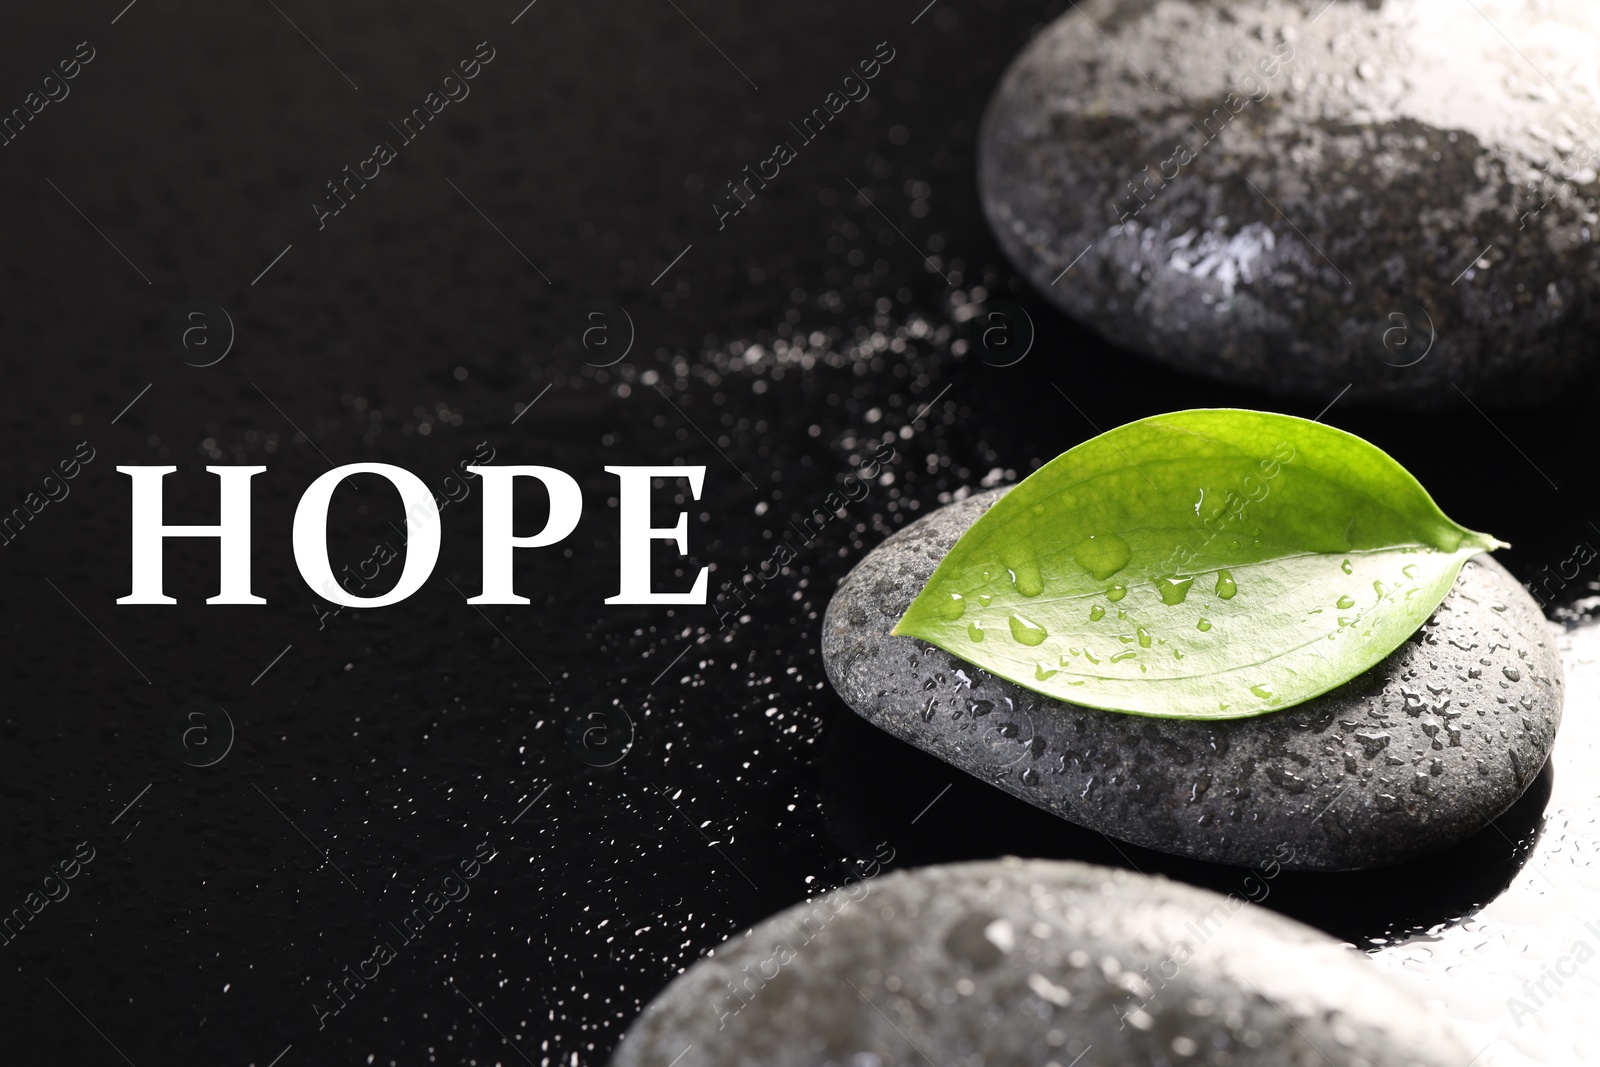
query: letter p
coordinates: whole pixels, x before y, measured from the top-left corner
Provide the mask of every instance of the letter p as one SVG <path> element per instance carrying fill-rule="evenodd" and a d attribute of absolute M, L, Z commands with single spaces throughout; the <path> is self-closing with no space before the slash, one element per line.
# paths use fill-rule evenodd
<path fill-rule="evenodd" d="M 549 467 L 529 465 L 502 466 L 467 466 L 465 470 L 482 478 L 484 491 L 482 538 L 482 593 L 467 600 L 471 604 L 529 604 L 530 600 L 513 592 L 513 549 L 546 546 L 561 541 L 576 528 L 582 512 L 582 494 L 578 483 L 563 471 Z M 525 536 L 513 536 L 513 483 L 517 476 L 537 478 L 545 487 L 549 496 L 549 513 L 545 526 L 539 533 Z"/>

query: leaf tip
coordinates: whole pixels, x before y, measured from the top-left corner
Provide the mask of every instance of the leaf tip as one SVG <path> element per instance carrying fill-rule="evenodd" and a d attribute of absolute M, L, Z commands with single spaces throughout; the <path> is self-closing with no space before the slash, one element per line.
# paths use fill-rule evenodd
<path fill-rule="evenodd" d="M 1467 539 L 1468 543 L 1484 552 L 1492 552 L 1502 549 L 1507 549 L 1511 547 L 1510 543 L 1502 541 L 1489 534 L 1474 532 Z"/>

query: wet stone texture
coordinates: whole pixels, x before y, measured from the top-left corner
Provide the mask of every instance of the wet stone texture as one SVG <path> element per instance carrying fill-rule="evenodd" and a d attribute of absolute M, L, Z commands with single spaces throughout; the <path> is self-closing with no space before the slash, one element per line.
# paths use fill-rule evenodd
<path fill-rule="evenodd" d="M 727 1065 L 893 1067 L 925 1064 L 1070 1064 L 1091 1049 L 1094 1063 L 1189 1064 L 1446 1065 L 1460 1067 L 1471 1055 L 1422 1001 L 1328 936 L 1247 903 L 1177 883 L 1082 864 L 1011 859 L 932 867 L 884 876 L 790 908 L 726 943 L 674 981 L 627 1032 L 612 1062 L 617 1067 Z"/>
<path fill-rule="evenodd" d="M 1591 58 L 1600 48 L 1600 11 L 1577 0 L 1483 0 L 1468 7 L 1444 0 L 1281 0 L 1265 2 L 1092 0 L 1078 5 L 1039 35 L 1013 64 L 991 102 L 980 139 L 980 183 L 990 224 L 1013 262 L 1058 306 L 1118 344 L 1192 373 L 1325 401 L 1353 382 L 1359 397 L 1423 408 L 1459 402 L 1452 383 L 1482 403 L 1513 405 L 1549 400 L 1593 374 L 1600 259 L 1595 243 L 1600 92 Z"/>
<path fill-rule="evenodd" d="M 882 729 L 1049 812 L 1112 837 L 1181 856 L 1253 867 L 1278 859 L 1293 869 L 1346 870 L 1390 864 L 1437 850 L 1474 834 L 1511 806 L 1544 767 L 1561 718 L 1562 666 L 1547 624 L 1527 593 L 1501 566 L 1483 555 L 1467 562 L 1451 592 L 1426 624 L 1391 656 L 1346 685 L 1303 704 L 1256 718 L 1209 722 L 1149 718 L 1084 708 L 1040 695 L 1000 679 L 919 640 L 890 635 L 895 623 L 958 537 L 1006 491 L 999 488 L 942 508 L 896 533 L 862 560 L 836 591 L 823 621 L 823 660 L 832 685 L 855 711 Z"/>

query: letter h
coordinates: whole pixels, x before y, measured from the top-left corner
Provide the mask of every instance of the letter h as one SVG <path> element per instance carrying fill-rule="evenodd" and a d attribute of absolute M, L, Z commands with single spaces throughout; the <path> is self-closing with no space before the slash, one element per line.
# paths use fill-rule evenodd
<path fill-rule="evenodd" d="M 140 465 L 115 468 L 132 479 L 132 593 L 117 599 L 117 604 L 173 604 L 177 602 L 163 593 L 163 544 L 166 537 L 216 537 L 220 543 L 220 593 L 207 599 L 206 604 L 266 604 L 266 600 L 250 594 L 251 515 L 250 479 L 267 469 L 263 466 L 209 466 L 205 469 L 220 479 L 220 522 L 214 526 L 172 526 L 163 524 L 162 479 L 177 467 Z"/>

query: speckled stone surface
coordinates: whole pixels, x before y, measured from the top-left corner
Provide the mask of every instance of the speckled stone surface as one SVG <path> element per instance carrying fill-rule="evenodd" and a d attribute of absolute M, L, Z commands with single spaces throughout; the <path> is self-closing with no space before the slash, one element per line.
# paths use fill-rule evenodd
<path fill-rule="evenodd" d="M 721 1067 L 725 1065 L 876 1067 L 1005 1064 L 1098 1064 L 1181 1064 L 1462 1067 L 1471 1055 L 1423 1001 L 1332 938 L 1229 895 L 1084 864 L 1010 859 L 924 868 L 861 882 L 784 911 L 724 945 L 680 976 L 647 1008 L 619 1045 L 613 1067 Z"/>
<path fill-rule="evenodd" d="M 1518 405 L 1550 400 L 1577 381 L 1593 381 L 1600 310 L 1596 166 L 1600 164 L 1600 8 L 1572 0 L 1250 0 L 1086 0 L 1039 34 L 1013 63 L 990 104 L 980 137 L 980 182 L 990 223 L 1010 258 L 1057 305 L 1118 344 L 1194 373 L 1325 401 L 1353 382 L 1358 398 L 1425 408 L 1460 402 L 1452 383 L 1482 404 Z"/>
<path fill-rule="evenodd" d="M 1362 676 L 1310 702 L 1256 718 L 1211 722 L 1148 718 L 1089 709 L 1048 698 L 988 674 L 920 640 L 890 635 L 893 625 L 958 537 L 1006 491 L 998 488 L 949 505 L 905 527 L 864 558 L 835 592 L 823 622 L 822 650 L 829 679 L 848 705 L 880 728 L 1043 809 L 1116 838 L 1174 854 L 1247 867 L 1278 859 L 1293 869 L 1345 870 L 1393 863 L 1445 847 L 1474 834 L 1512 805 L 1545 765 L 1560 719 L 1563 687 L 1561 662 L 1547 624 L 1529 595 L 1503 568 L 1484 555 L 1467 562 L 1448 597 L 1415 636 Z"/>

